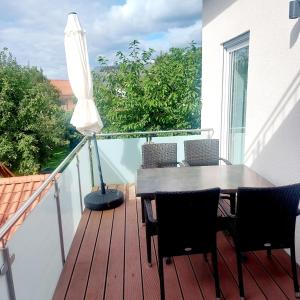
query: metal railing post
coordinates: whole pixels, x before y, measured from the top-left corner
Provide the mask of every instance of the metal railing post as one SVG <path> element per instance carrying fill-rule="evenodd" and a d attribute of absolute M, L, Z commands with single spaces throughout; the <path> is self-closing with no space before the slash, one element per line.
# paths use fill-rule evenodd
<path fill-rule="evenodd" d="M 2 247 L 4 248 L 0 248 L 1 253 L 2 252 L 4 263 L 1 267 L 0 265 L 0 276 L 2 276 L 6 275 L 7 287 L 8 287 L 9 295 L 9 299 L 12 300 L 16 300 L 15 290 L 14 285 L 12 271 L 11 266 L 13 262 L 15 257 L 14 254 L 11 256 L 10 257 L 9 250 L 7 247 Z"/>
<path fill-rule="evenodd" d="M 58 223 L 59 231 L 60 244 L 61 252 L 62 265 L 66 264 L 65 263 L 65 257 L 64 242 L 63 235 L 62 220 L 60 202 L 59 191 L 58 184 L 56 178 L 52 179 L 54 180 L 55 191 L 54 196 L 56 200 L 57 210 Z"/>
<path fill-rule="evenodd" d="M 91 140 L 89 137 L 88 142 L 89 155 L 90 165 L 91 177 L 92 187 L 96 186 L 95 185 L 94 174 L 93 168 L 93 165 L 92 150 Z"/>
<path fill-rule="evenodd" d="M 82 196 L 81 180 L 80 175 L 80 162 L 78 154 L 76 154 L 76 161 L 77 171 L 78 179 L 79 191 L 80 205 L 81 211 L 81 215 L 83 212 Z"/>
<path fill-rule="evenodd" d="M 147 143 L 151 143 L 152 141 L 152 135 L 147 135 L 146 137 L 146 141 Z"/>

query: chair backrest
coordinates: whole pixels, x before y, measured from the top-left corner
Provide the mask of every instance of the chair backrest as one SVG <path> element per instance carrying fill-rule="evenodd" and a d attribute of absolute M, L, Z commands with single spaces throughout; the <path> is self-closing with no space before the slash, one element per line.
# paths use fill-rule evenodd
<path fill-rule="evenodd" d="M 295 226 L 296 219 L 300 196 L 300 184 L 293 185 L 267 188 L 239 188 L 237 194 L 237 219 L 236 228 L 237 240 L 240 251 L 244 251 L 264 249 L 268 247 L 277 248 L 290 248 L 294 240 Z"/>
<path fill-rule="evenodd" d="M 199 140 L 190 140 L 184 141 L 184 145 L 185 161 L 191 166 L 196 166 L 219 165 L 219 139 L 201 139 Z"/>
<path fill-rule="evenodd" d="M 216 228 L 217 212 L 220 190 L 219 188 L 192 192 L 163 192 L 157 193 L 155 198 L 156 204 L 158 235 L 159 255 L 166 257 L 191 254 L 196 253 L 204 253 L 211 252 L 216 246 Z"/>
<path fill-rule="evenodd" d="M 177 143 L 152 143 L 150 144 L 146 144 L 142 145 L 142 168 L 149 168 L 170 167 L 176 167 L 177 165 Z"/>

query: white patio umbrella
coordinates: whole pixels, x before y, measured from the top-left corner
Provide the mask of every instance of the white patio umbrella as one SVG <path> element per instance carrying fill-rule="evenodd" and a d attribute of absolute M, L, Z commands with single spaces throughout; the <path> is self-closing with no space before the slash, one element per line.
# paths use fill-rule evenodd
<path fill-rule="evenodd" d="M 114 207 L 123 202 L 123 196 L 121 192 L 117 190 L 106 190 L 102 175 L 99 152 L 96 137 L 96 133 L 99 133 L 103 127 L 103 124 L 93 99 L 93 88 L 89 62 L 86 39 L 86 34 L 80 24 L 77 14 L 72 12 L 68 16 L 67 24 L 65 28 L 65 40 L 64 38 L 67 65 L 69 81 L 74 94 L 78 100 L 73 113 L 70 123 L 81 133 L 85 135 L 92 135 L 93 137 L 97 154 L 98 167 L 100 176 L 100 183 L 101 191 L 88 194 L 85 198 L 85 204 L 87 208 L 100 210 Z"/>
<path fill-rule="evenodd" d="M 65 29 L 65 37 L 64 41 L 65 45 L 66 59 L 69 79 L 74 94 L 78 100 L 71 119 L 71 124 L 75 126 L 78 131 L 85 135 L 95 133 L 99 133 L 103 127 L 103 125 L 93 99 L 93 88 L 90 69 L 88 53 L 87 50 L 86 35 L 85 31 L 81 28 L 78 17 L 76 13 L 70 13 L 68 16 L 68 20 Z"/>

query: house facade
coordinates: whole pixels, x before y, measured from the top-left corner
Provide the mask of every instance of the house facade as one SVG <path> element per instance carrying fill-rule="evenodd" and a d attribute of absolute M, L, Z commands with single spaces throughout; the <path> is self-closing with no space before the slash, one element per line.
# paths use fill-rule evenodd
<path fill-rule="evenodd" d="M 69 80 L 50 80 L 50 82 L 59 92 L 59 100 L 61 104 L 61 105 L 65 111 L 69 111 L 71 112 L 74 110 L 75 106 L 74 96 Z"/>
<path fill-rule="evenodd" d="M 282 185 L 300 182 L 300 46 L 300 19 L 289 19 L 289 2 L 285 0 L 279 0 L 275 2 L 271 0 L 260 1 L 236 0 L 203 0 L 203 31 L 202 43 L 203 47 L 202 94 L 203 103 L 202 112 L 202 126 L 214 128 L 216 137 L 221 139 L 221 154 L 235 163 L 244 163 L 276 185 Z M 298 218 L 296 233 L 296 249 L 298 262 L 300 262 L 300 218 Z"/>

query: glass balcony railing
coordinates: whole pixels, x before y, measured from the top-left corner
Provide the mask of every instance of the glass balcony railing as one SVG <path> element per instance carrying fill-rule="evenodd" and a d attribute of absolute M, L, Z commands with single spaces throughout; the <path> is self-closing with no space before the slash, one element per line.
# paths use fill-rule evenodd
<path fill-rule="evenodd" d="M 141 164 L 141 145 L 150 140 L 156 143 L 172 142 L 177 143 L 177 155 L 178 161 L 182 161 L 184 158 L 184 154 L 183 141 L 189 139 L 195 139 L 212 137 L 213 133 L 213 129 L 199 129 L 197 130 L 188 130 L 140 132 L 131 133 L 132 136 L 140 135 L 142 137 L 134 138 L 128 138 L 129 133 L 119 133 L 99 135 L 98 146 L 101 159 L 101 163 L 104 180 L 107 183 L 119 184 L 126 183 L 132 183 L 136 181 L 136 172 Z M 99 177 L 95 156 L 93 156 L 93 169 L 95 173 L 95 185 L 100 184 L 97 181 Z M 92 152 L 94 155 L 93 142 L 92 144 Z M 122 138 L 122 136 L 126 136 L 126 138 Z"/>
<path fill-rule="evenodd" d="M 68 253 L 84 208 L 83 198 L 91 191 L 92 187 L 99 184 L 99 177 L 94 146 L 88 138 L 84 138 L 81 142 L 34 193 L 30 197 L 25 203 L 0 229 L 0 300 L 13 299 L 32 300 L 51 299 Z M 178 146 L 178 162 L 184 159 L 183 140 L 212 137 L 213 129 L 194 130 L 129 133 L 104 134 L 98 135 L 98 146 L 100 153 L 103 174 L 106 184 L 131 183 L 136 182 L 136 172 L 141 164 L 141 145 L 147 141 L 160 142 L 176 142 Z M 28 210 L 40 195 L 43 197 L 18 229 L 12 234 L 12 229 Z M 130 135 L 140 137 L 129 138 Z"/>

